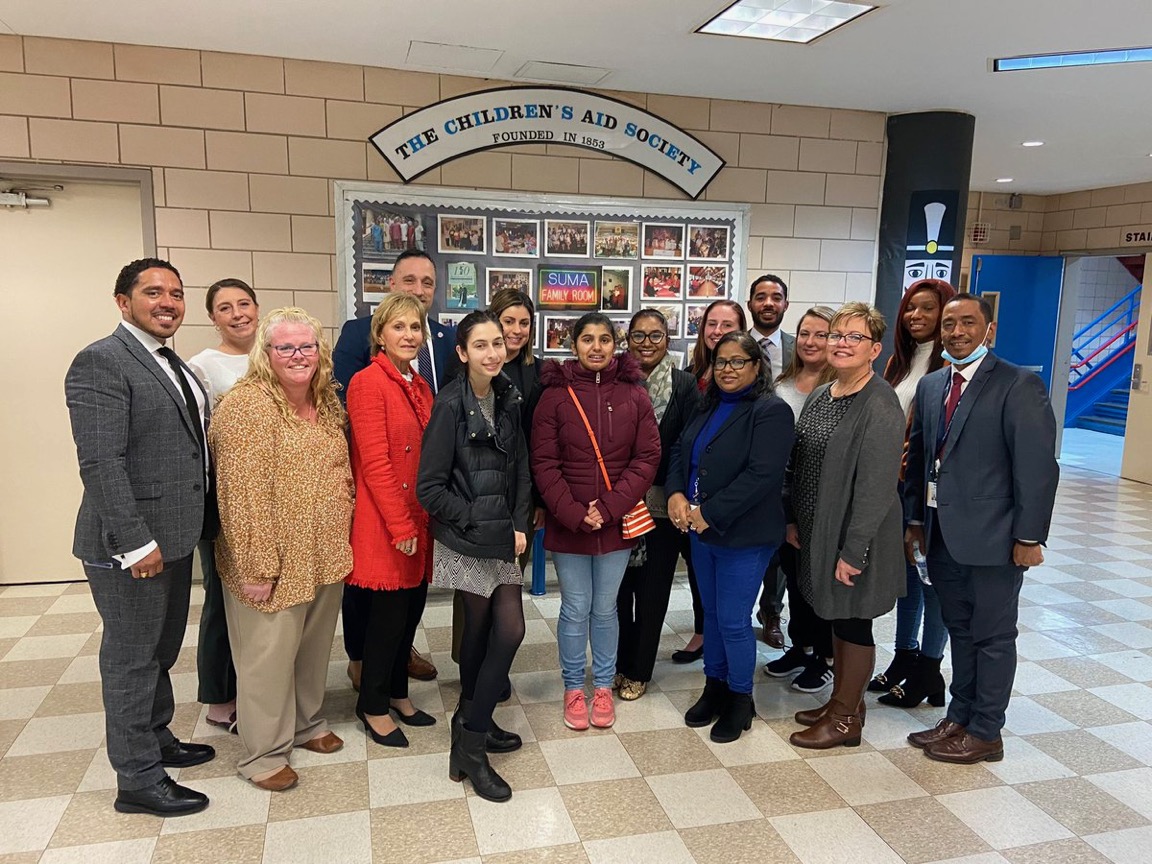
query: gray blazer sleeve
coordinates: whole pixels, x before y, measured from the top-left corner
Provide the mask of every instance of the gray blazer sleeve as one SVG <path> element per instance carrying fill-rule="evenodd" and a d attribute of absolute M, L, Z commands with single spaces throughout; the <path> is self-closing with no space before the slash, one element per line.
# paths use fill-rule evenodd
<path fill-rule="evenodd" d="M 1005 399 L 1004 424 L 1005 439 L 1011 451 L 1014 501 L 1012 536 L 1014 540 L 1047 541 L 1059 476 L 1059 467 L 1054 455 L 1056 446 L 1056 423 L 1046 390 L 1041 380 L 1035 374 L 1025 373 L 1019 376 Z"/>
<path fill-rule="evenodd" d="M 869 546 L 887 517 L 895 498 L 903 450 L 906 420 L 893 391 L 886 383 L 883 389 L 878 389 L 870 399 L 866 409 L 851 491 L 851 514 L 840 556 L 849 565 L 861 569 L 866 566 Z"/>
<path fill-rule="evenodd" d="M 131 395 L 129 386 L 118 364 L 106 354 L 91 346 L 75 358 L 65 377 L 65 391 L 73 436 L 76 445 L 80 472 L 86 495 L 99 516 L 102 530 L 101 540 L 112 554 L 123 554 L 147 545 L 155 538 L 138 510 L 125 460 L 128 445 Z"/>

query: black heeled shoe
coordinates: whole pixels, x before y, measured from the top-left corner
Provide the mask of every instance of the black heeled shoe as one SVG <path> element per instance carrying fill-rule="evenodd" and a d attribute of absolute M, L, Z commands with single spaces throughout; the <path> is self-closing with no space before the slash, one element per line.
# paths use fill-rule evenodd
<path fill-rule="evenodd" d="M 437 722 L 435 717 L 419 709 L 415 709 L 413 714 L 406 715 L 394 706 L 391 706 L 391 712 L 395 713 L 400 722 L 408 726 L 417 727 L 426 727 L 434 725 Z"/>
<path fill-rule="evenodd" d="M 704 649 L 702 643 L 701 646 L 694 650 L 681 649 L 674 652 L 671 656 L 672 663 L 680 664 L 688 664 L 696 661 L 702 658 Z"/>
<path fill-rule="evenodd" d="M 946 699 L 946 684 L 940 671 L 941 659 L 925 657 L 921 655 L 918 659 L 916 666 L 903 683 L 893 686 L 889 692 L 879 697 L 878 702 L 884 705 L 905 708 L 914 708 L 926 700 L 934 707 L 944 707 Z"/>
<path fill-rule="evenodd" d="M 732 693 L 727 705 L 710 731 L 710 739 L 716 743 L 730 743 L 738 740 L 743 732 L 750 730 L 755 713 L 752 694 Z"/>
<path fill-rule="evenodd" d="M 698 728 L 710 724 L 724 713 L 728 706 L 732 695 L 727 682 L 707 677 L 704 689 L 698 700 L 685 713 L 685 725 L 691 728 Z"/>
<path fill-rule="evenodd" d="M 373 728 L 367 719 L 365 713 L 356 708 L 356 716 L 361 722 L 367 734 L 374 742 L 383 746 L 398 748 L 409 748 L 409 742 L 402 730 L 398 727 L 386 735 L 382 735 Z"/>
<path fill-rule="evenodd" d="M 903 683 L 912 673 L 916 666 L 916 662 L 920 654 L 919 649 L 901 649 L 897 648 L 890 664 L 885 671 L 874 676 L 866 687 L 869 692 L 887 693 L 895 686 Z"/>

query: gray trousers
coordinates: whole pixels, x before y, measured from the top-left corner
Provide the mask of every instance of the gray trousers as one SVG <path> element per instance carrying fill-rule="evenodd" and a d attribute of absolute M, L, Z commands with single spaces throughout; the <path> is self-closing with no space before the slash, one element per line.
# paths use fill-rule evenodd
<path fill-rule="evenodd" d="M 109 761 L 118 775 L 118 787 L 127 792 L 159 783 L 167 774 L 161 763 L 160 749 L 176 740 L 168 728 L 174 712 L 174 702 L 169 672 L 179 656 L 188 616 L 193 556 L 166 562 L 162 573 L 152 578 L 135 579 L 116 562 L 84 562 L 84 569 L 104 628 L 99 658 Z"/>

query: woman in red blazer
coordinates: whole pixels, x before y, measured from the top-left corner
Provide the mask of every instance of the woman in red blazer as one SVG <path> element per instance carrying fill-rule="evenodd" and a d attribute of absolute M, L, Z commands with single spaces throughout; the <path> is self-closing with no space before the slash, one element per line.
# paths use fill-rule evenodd
<path fill-rule="evenodd" d="M 415 297 L 393 292 L 375 310 L 371 324 L 372 363 L 352 378 L 346 395 L 351 432 L 351 463 L 356 486 L 356 500 L 351 535 L 354 565 L 347 584 L 374 590 L 365 641 L 360 692 L 356 712 L 369 736 L 380 745 L 407 748 L 408 740 L 389 714 L 393 709 L 401 722 L 411 726 L 434 725 L 435 718 L 415 708 L 409 698 L 407 666 L 414 635 L 425 606 L 431 557 L 428 518 L 415 497 L 423 431 L 428 423 L 433 397 L 430 387 L 411 365 L 426 337 L 423 307 Z"/>
<path fill-rule="evenodd" d="M 661 457 L 659 431 L 638 363 L 627 351 L 616 357 L 615 327 L 602 313 L 587 313 L 572 326 L 574 359 L 562 364 L 546 362 L 541 373 L 542 394 L 532 418 L 531 465 L 534 479 L 546 506 L 545 548 L 551 551 L 561 588 L 561 606 L 558 623 L 558 644 L 564 687 L 564 722 L 572 729 L 588 729 L 589 714 L 584 691 L 586 646 L 591 642 L 594 692 L 590 723 L 609 728 L 615 720 L 612 692 L 619 636 L 616 600 L 634 541 L 622 538 L 621 520 L 652 486 Z M 608 491 L 590 437 L 574 399 L 578 399 L 598 442 L 612 487 Z"/>

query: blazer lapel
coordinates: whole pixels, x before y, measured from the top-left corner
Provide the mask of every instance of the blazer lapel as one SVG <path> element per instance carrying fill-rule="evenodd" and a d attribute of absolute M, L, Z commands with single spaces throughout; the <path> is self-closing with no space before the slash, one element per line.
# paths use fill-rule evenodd
<path fill-rule="evenodd" d="M 992 372 L 996 364 L 996 358 L 991 354 L 987 354 L 973 378 L 964 390 L 941 454 L 941 460 L 945 459 L 954 447 L 965 425 L 980 394 Z"/>
<path fill-rule="evenodd" d="M 742 417 L 752 409 L 752 401 L 745 400 L 740 402 L 716 432 L 711 441 L 719 439 L 730 426 L 738 419 Z"/>
<path fill-rule="evenodd" d="M 169 377 L 159 366 L 157 361 L 133 335 L 121 326 L 113 333 L 125 346 L 129 353 L 162 385 L 179 410 L 179 414 L 185 427 L 195 440 L 199 440 L 191 426 L 191 418 L 184 399 L 183 395 Z M 197 386 L 202 387 L 197 380 Z"/>
<path fill-rule="evenodd" d="M 925 388 L 926 403 L 924 407 L 924 439 L 926 447 L 929 466 L 935 461 L 938 438 L 940 434 L 940 425 L 942 418 L 945 394 L 949 380 L 947 376 L 938 372 L 932 374 Z"/>

